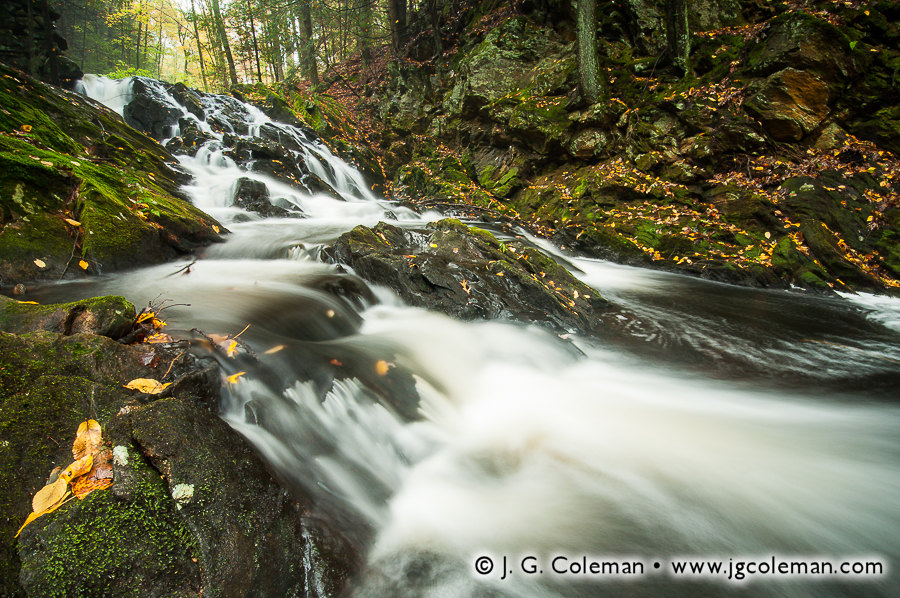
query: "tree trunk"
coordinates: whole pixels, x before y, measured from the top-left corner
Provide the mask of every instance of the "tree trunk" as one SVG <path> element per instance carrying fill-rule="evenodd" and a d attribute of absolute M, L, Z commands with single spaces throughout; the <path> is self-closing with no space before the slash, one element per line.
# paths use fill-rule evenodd
<path fill-rule="evenodd" d="M 392 48 L 395 56 L 406 43 L 407 15 L 407 5 L 406 0 L 387 0 L 388 10 L 389 27 L 391 34 Z"/>
<path fill-rule="evenodd" d="M 259 50 L 252 10 L 253 10 L 250 0 L 247 0 L 247 5 L 251 34 L 256 65 L 258 78 L 258 82 L 262 82 L 262 75 L 259 54 Z"/>
<path fill-rule="evenodd" d="M 435 55 L 438 56 L 443 52 L 440 28 L 439 0 L 428 0 L 428 7 L 434 42 L 435 48 Z"/>
<path fill-rule="evenodd" d="M 140 69 L 141 65 L 141 51 L 142 29 L 142 25 L 143 25 L 141 17 L 142 15 L 142 10 L 138 13 L 137 22 L 138 26 L 137 35 L 137 40 L 135 52 L 135 70 Z"/>
<path fill-rule="evenodd" d="M 577 0 L 577 23 L 578 61 L 581 91 L 584 98 L 589 104 L 594 104 L 600 101 L 604 91 L 599 73 L 596 33 L 597 24 L 596 15 L 596 0 Z"/>
<path fill-rule="evenodd" d="M 685 76 L 691 73 L 690 58 L 690 44 L 691 38 L 686 7 L 686 0 L 666 0 L 665 7 L 665 15 L 667 31 L 667 48 L 673 65 L 680 75 Z"/>
<path fill-rule="evenodd" d="M 303 73 L 313 88 L 317 87 L 319 83 L 313 37 L 313 33 L 311 15 L 309 0 L 300 0 L 299 4 L 301 33 L 300 57 Z"/>
<path fill-rule="evenodd" d="M 361 52 L 362 64 L 365 69 L 371 64 L 372 55 L 371 48 L 371 31 L 372 9 L 370 0 L 361 0 L 359 9 L 360 13 L 358 35 L 359 45 Z"/>
<path fill-rule="evenodd" d="M 213 11 L 217 29 L 223 48 L 228 68 L 228 74 L 231 85 L 237 85 L 238 81 L 237 78 L 235 65 L 223 18 L 222 19 L 219 0 L 211 0 L 211 4 Z"/>
<path fill-rule="evenodd" d="M 197 15 L 194 3 L 194 0 L 191 0 L 192 22 L 195 36 L 202 79 L 205 91 L 209 90 L 204 64 L 201 41 L 197 21 Z"/>

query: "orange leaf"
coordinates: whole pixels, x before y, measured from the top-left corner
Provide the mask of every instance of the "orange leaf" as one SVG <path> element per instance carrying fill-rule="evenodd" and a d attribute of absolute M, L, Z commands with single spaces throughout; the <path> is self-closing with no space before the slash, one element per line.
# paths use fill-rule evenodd
<path fill-rule="evenodd" d="M 89 264 L 88 262 L 84 260 L 80 260 L 78 264 L 83 270 L 87 270 L 89 266 Z"/>
<path fill-rule="evenodd" d="M 81 226 L 81 222 L 71 219 L 67 218 L 63 219 L 69 224 L 75 227 L 77 227 Z"/>
<path fill-rule="evenodd" d="M 242 371 L 241 371 L 227 377 L 227 381 L 232 384 L 236 384 L 238 380 L 241 376 L 245 375 L 246 372 Z"/>

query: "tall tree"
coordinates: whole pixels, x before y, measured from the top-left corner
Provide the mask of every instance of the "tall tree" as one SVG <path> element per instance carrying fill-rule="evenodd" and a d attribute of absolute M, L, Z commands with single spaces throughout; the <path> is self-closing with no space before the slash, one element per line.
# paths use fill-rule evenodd
<path fill-rule="evenodd" d="M 690 46 L 691 36 L 689 27 L 686 0 L 665 0 L 665 15 L 667 35 L 667 49 L 671 59 L 673 67 L 683 76 L 690 74 L 691 70 L 690 61 Z"/>
<path fill-rule="evenodd" d="M 596 0 L 577 0 L 577 24 L 578 62 L 581 92 L 585 100 L 591 104 L 599 102 L 605 90 L 600 78 L 598 61 L 597 40 Z"/>
<path fill-rule="evenodd" d="M 387 0 L 387 12 L 389 23 L 389 27 L 391 34 L 391 40 L 392 48 L 395 54 L 405 45 L 407 33 L 407 4 L 406 0 Z"/>
<path fill-rule="evenodd" d="M 224 21 L 222 17 L 219 0 L 211 0 L 211 5 L 215 22 L 215 26 L 222 45 L 227 63 L 229 80 L 232 86 L 238 83 L 235 65 Z"/>
<path fill-rule="evenodd" d="M 202 80 L 205 90 L 209 90 L 204 64 L 201 40 L 197 20 L 198 19 L 196 10 L 194 0 L 191 0 L 191 8 L 192 22 L 198 54 Z"/>
<path fill-rule="evenodd" d="M 247 0 L 247 8 L 254 53 L 257 72 L 257 77 L 259 82 L 262 82 L 262 77 L 258 43 L 253 15 L 253 9 L 250 0 Z"/>
<path fill-rule="evenodd" d="M 311 86 L 315 87 L 319 86 L 318 70 L 317 70 L 311 13 L 310 0 L 299 0 L 298 6 L 300 25 L 300 34 L 301 38 L 299 52 L 302 71 Z"/>

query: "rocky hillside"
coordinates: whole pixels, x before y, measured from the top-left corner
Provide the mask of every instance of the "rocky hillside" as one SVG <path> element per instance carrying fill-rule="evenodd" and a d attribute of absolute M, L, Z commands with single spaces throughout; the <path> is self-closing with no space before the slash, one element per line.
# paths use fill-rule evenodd
<path fill-rule="evenodd" d="M 692 74 L 677 77 L 659 65 L 666 37 L 660 2 L 645 0 L 603 4 L 600 11 L 601 55 L 610 97 L 590 106 L 579 97 L 574 22 L 567 2 L 508 2 L 486 14 L 470 9 L 445 17 L 444 33 L 457 42 L 440 56 L 428 57 L 428 47 L 411 45 L 408 59 L 391 64 L 380 83 L 361 71 L 347 70 L 332 93 L 346 80 L 364 99 L 394 193 L 422 206 L 454 206 L 458 213 L 514 219 L 570 248 L 628 263 L 688 272 L 712 279 L 757 286 L 896 292 L 900 287 L 900 177 L 898 173 L 900 33 L 900 9 L 895 2 L 806 2 L 771 3 L 706 0 L 692 4 Z"/>

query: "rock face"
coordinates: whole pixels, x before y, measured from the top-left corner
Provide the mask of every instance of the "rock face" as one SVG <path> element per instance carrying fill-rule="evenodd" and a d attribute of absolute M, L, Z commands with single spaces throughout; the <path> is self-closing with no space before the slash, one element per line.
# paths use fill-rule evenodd
<path fill-rule="evenodd" d="M 48 3 L 43 3 L 36 0 L 3 0 L 0 4 L 0 14 L 4 15 L 0 28 L 0 54 L 4 62 L 22 70 L 44 81 L 70 89 L 75 81 L 84 75 L 77 64 L 62 53 L 67 49 L 67 41 L 56 33 L 53 22 L 59 19 L 60 15 L 48 7 Z"/>
<path fill-rule="evenodd" d="M 216 222 L 181 197 L 179 189 L 186 177 L 174 168 L 174 158 L 150 139 L 129 128 L 121 118 L 81 96 L 50 87 L 6 67 L 0 65 L 0 126 L 11 133 L 0 140 L 0 287 L 33 280 L 75 277 L 166 261 L 220 239 Z"/>
<path fill-rule="evenodd" d="M 776 141 L 798 141 L 816 129 L 830 114 L 830 92 L 828 87 L 820 78 L 808 72 L 789 68 L 772 75 L 763 83 L 762 88 L 745 102 L 745 107 L 750 113 L 761 121 L 767 133 Z"/>
<path fill-rule="evenodd" d="M 214 414 L 221 373 L 211 360 L 193 357 L 177 345 L 125 345 L 91 332 L 121 332 L 120 321 L 135 321 L 134 308 L 113 296 L 70 305 L 42 306 L 20 303 L 14 309 L 4 297 L 0 319 L 4 330 L 16 329 L 19 333 L 0 332 L 0 473 L 0 506 L 7 515 L 0 524 L 0 593 L 6 596 L 88 595 L 99 596 L 335 596 L 360 557 L 337 535 L 305 516 L 304 497 L 289 495 L 272 477 L 244 439 Z M 91 416 L 99 421 L 114 456 L 112 487 L 69 502 L 25 527 L 17 541 L 12 537 L 31 509 L 31 496 L 42 486 L 53 467 L 71 462 L 71 444 L 79 423 Z M 50 332 L 62 314 L 74 314 L 81 304 L 80 314 L 98 314 L 90 332 Z M 123 388 L 124 383 L 140 377 L 175 383 L 158 396 Z"/>
<path fill-rule="evenodd" d="M 563 244 L 605 258 L 752 286 L 799 287 L 820 291 L 861 289 L 895 293 L 900 287 L 896 265 L 895 229 L 898 225 L 900 111 L 895 100 L 900 37 L 896 2 L 837 8 L 825 17 L 802 10 L 775 11 L 764 3 L 706 0 L 691 5 L 693 74 L 680 80 L 655 68 L 665 40 L 660 3 L 635 0 L 617 4 L 597 18 L 605 42 L 600 52 L 608 83 L 608 100 L 586 107 L 577 89 L 574 31 L 568 7 L 550 0 L 507 8 L 492 21 L 477 13 L 459 17 L 466 35 L 452 52 L 427 64 L 393 67 L 373 110 L 385 125 L 383 140 L 396 195 L 411 203 L 454 210 L 459 215 L 514 219 Z M 792 181 L 806 176 L 813 192 L 794 188 Z"/>
<path fill-rule="evenodd" d="M 410 304 L 429 308 L 465 319 L 485 319 L 504 318 L 546 325 L 557 331 L 573 331 L 590 332 L 598 328 L 597 311 L 607 304 L 595 291 L 577 280 L 562 267 L 539 251 L 518 241 L 503 243 L 487 231 L 468 227 L 457 220 L 446 219 L 430 225 L 428 231 L 410 232 L 382 222 L 373 228 L 361 226 L 341 236 L 331 251 L 334 259 L 350 265 L 360 276 L 373 283 L 390 287 Z"/>

